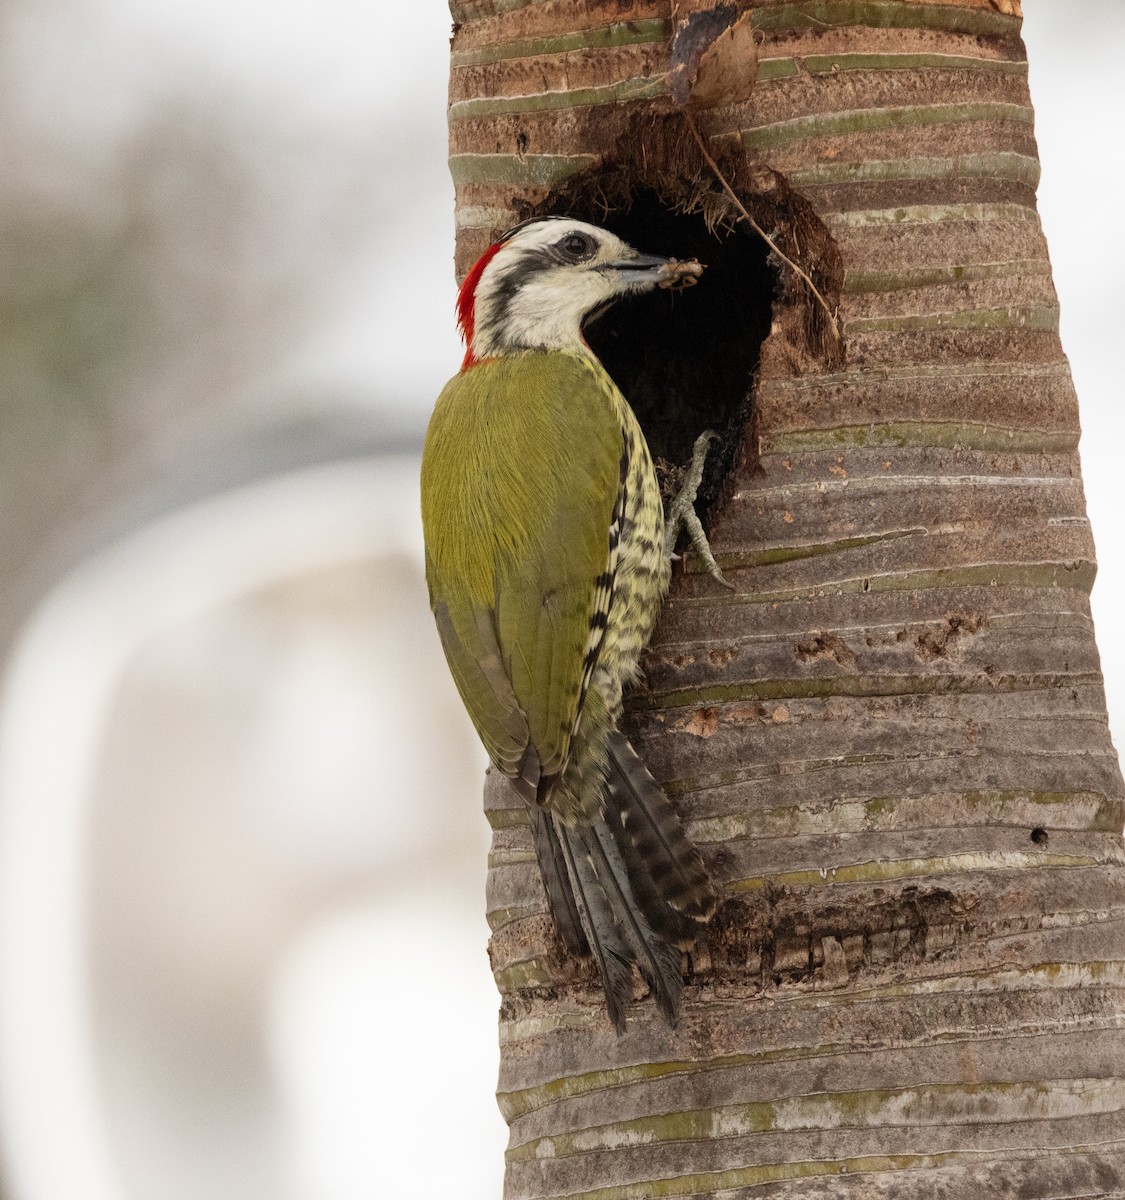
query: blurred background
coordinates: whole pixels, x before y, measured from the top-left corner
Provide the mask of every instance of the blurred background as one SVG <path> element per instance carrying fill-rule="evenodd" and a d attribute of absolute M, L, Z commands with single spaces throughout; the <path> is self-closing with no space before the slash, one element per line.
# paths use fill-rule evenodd
<path fill-rule="evenodd" d="M 453 191 L 444 166 L 448 12 L 435 0 L 0 0 L 0 658 L 0 1196 L 8 1200 L 346 1200 L 498 1197 L 505 1131 L 494 1104 L 497 1000 L 488 969 L 482 896 L 488 835 L 479 800 L 483 757 L 447 678 L 425 601 L 416 492 L 417 462 L 429 407 L 460 358 L 452 321 Z M 1125 733 L 1125 630 L 1111 617 L 1125 586 L 1125 537 L 1117 485 L 1122 434 L 1117 282 L 1125 272 L 1120 200 L 1125 185 L 1116 61 L 1125 35 L 1123 0 L 1026 0 L 1026 30 L 1043 168 L 1040 202 L 1062 303 L 1062 331 L 1083 406 L 1085 482 L 1102 566 L 1094 601 L 1115 732 Z"/>

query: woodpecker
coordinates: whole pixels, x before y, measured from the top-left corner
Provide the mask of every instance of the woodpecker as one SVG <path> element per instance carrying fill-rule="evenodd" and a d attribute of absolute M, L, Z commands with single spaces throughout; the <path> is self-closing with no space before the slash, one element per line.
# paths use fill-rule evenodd
<path fill-rule="evenodd" d="M 526 803 L 547 901 L 562 945 L 573 955 L 593 955 L 599 968 L 609 1017 L 620 1035 L 637 968 L 669 1023 L 674 1023 L 683 985 L 679 950 L 688 947 L 716 909 L 716 889 L 671 804 L 620 729 L 623 692 L 635 681 L 669 581 L 671 546 L 652 458 L 634 412 L 581 335 L 584 320 L 622 296 L 694 283 L 703 270 L 699 263 L 642 255 L 607 230 L 576 220 L 548 216 L 521 223 L 488 248 L 465 277 L 457 298 L 457 319 L 467 347 L 461 371 L 446 385 L 437 402 L 426 436 L 421 478 L 427 581 L 433 614 L 454 681 L 492 761 Z"/>

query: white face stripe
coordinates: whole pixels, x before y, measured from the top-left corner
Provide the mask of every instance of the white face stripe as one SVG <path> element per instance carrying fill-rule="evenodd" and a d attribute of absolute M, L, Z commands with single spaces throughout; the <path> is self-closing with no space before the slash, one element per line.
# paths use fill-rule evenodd
<path fill-rule="evenodd" d="M 475 293 L 473 356 L 478 359 L 512 350 L 539 348 L 572 350 L 589 353 L 581 334 L 582 321 L 590 311 L 626 292 L 645 290 L 644 285 L 627 284 L 599 267 L 637 257 L 637 252 L 609 231 L 573 219 L 547 219 L 518 230 L 493 257 L 483 272 Z M 573 263 L 553 249 L 572 233 L 586 234 L 597 244 L 596 254 L 585 262 Z"/>

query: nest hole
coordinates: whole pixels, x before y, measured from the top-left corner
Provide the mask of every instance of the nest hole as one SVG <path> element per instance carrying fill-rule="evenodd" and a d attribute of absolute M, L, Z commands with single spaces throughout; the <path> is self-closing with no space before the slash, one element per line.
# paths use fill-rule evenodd
<path fill-rule="evenodd" d="M 654 458 L 676 467 L 688 464 L 698 434 L 711 428 L 722 438 L 711 450 L 697 501 L 701 513 L 713 506 L 751 423 L 752 392 L 762 345 L 770 330 L 777 277 L 769 259 L 769 247 L 747 226 L 711 225 L 701 211 L 687 213 L 669 208 L 655 189 L 640 187 L 631 194 L 627 206 L 608 212 L 591 202 L 566 205 L 566 214 L 606 227 L 643 253 L 698 260 L 707 268 L 698 285 L 679 291 L 658 290 L 619 301 L 589 323 L 584 331 L 589 344 L 636 412 Z"/>

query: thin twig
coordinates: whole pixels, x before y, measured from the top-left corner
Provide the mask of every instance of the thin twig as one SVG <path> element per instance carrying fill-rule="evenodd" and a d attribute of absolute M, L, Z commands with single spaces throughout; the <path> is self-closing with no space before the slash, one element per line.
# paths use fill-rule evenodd
<path fill-rule="evenodd" d="M 722 172 L 709 150 L 695 123 L 690 111 L 684 110 L 684 118 L 699 147 L 705 161 L 741 215 L 762 238 L 778 258 L 786 264 L 804 281 L 826 313 L 834 336 L 837 341 L 841 338 L 837 319 L 825 298 L 805 270 L 785 254 L 781 250 L 746 208 Z"/>

